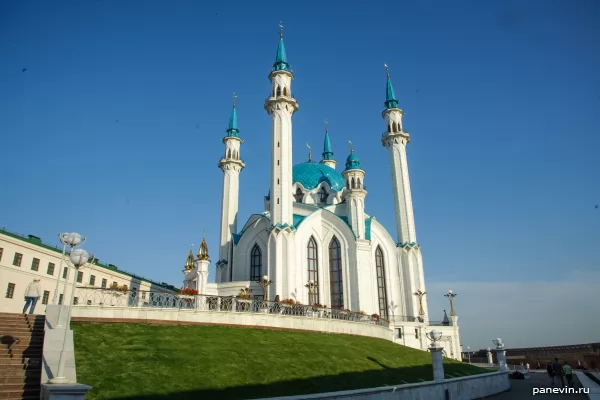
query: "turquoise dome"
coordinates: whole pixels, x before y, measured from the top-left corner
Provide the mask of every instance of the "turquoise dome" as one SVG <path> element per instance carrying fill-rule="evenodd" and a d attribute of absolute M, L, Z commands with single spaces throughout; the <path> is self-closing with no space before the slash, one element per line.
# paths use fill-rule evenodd
<path fill-rule="evenodd" d="M 348 157 L 346 163 L 346 170 L 355 169 L 360 169 L 360 162 L 358 158 L 353 151 L 352 151 L 350 155 Z"/>
<path fill-rule="evenodd" d="M 332 189 L 337 192 L 341 191 L 345 185 L 345 181 L 341 174 L 334 169 L 326 165 L 313 162 L 307 162 L 293 166 L 293 183 L 300 183 L 306 190 L 311 190 L 317 187 L 320 182 L 327 182 Z"/>

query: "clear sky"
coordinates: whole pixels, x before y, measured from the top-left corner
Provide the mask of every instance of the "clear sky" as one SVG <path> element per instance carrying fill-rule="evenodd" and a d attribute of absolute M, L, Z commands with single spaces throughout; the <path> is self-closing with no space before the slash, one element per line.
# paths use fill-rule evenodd
<path fill-rule="evenodd" d="M 508 347 L 599 340 L 597 323 L 574 300 L 598 298 L 598 280 L 585 275 L 598 270 L 600 255 L 600 161 L 600 4 L 596 1 L 520 1 L 291 2 L 99 1 L 0 1 L 0 105 L 1 169 L 0 226 L 17 233 L 34 234 L 50 244 L 58 244 L 57 232 L 76 231 L 89 236 L 86 249 L 122 269 L 180 286 L 190 240 L 196 253 L 204 229 L 214 264 L 217 260 L 222 173 L 217 166 L 231 109 L 231 92 L 236 91 L 245 168 L 241 174 L 240 228 L 251 213 L 261 213 L 269 182 L 270 118 L 262 107 L 271 87 L 267 77 L 275 58 L 279 20 L 283 21 L 286 49 L 295 74 L 293 89 L 301 108 L 294 118 L 294 163 L 307 160 L 306 141 L 312 145 L 316 159 L 322 145 L 324 120 L 328 121 L 335 159 L 345 161 L 350 138 L 367 174 L 366 208 L 396 236 L 387 152 L 380 142 L 387 62 L 404 115 L 404 127 L 411 133 L 408 155 L 418 241 L 422 245 L 431 318 L 440 320 L 447 305 L 442 294 L 450 288 L 459 293 L 455 304 L 462 321 L 463 345 L 486 347 L 504 324 L 512 328 L 503 333 Z M 576 330 L 560 323 L 567 315 L 580 323 Z"/>

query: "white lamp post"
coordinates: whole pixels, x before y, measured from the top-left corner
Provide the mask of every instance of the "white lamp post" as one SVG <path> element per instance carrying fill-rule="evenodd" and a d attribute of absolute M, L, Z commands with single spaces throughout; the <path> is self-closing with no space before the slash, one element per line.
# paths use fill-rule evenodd
<path fill-rule="evenodd" d="M 58 304 L 58 300 L 59 296 L 58 292 L 60 277 L 62 274 L 63 264 L 65 256 L 66 251 L 66 247 L 69 246 L 71 251 L 75 247 L 84 243 L 86 239 L 85 237 L 77 233 L 59 233 L 59 239 L 63 245 L 63 250 L 62 254 L 61 261 L 57 274 L 56 285 L 52 301 L 52 304 Z M 63 298 L 65 293 L 67 280 L 68 280 L 68 272 L 64 282 L 63 293 Z"/>
<path fill-rule="evenodd" d="M 264 295 L 264 300 L 265 302 L 269 300 L 268 297 L 268 289 L 269 285 L 273 282 L 267 277 L 269 276 L 265 275 L 257 282 L 262 286 Z"/>
<path fill-rule="evenodd" d="M 309 280 L 307 284 L 304 286 L 308 289 L 309 295 L 309 305 L 311 305 L 312 306 L 314 302 L 314 298 L 315 290 L 317 286 L 317 283 L 313 280 Z"/>
<path fill-rule="evenodd" d="M 470 352 L 470 346 L 467 346 L 468 358 L 469 363 L 471 363 L 470 356 L 471 355 Z"/>
<path fill-rule="evenodd" d="M 65 355 L 67 344 L 68 334 L 70 330 L 70 322 L 72 313 L 74 292 L 76 283 L 76 279 L 74 278 L 69 299 L 69 310 L 66 323 L 64 327 L 64 335 L 63 344 L 59 360 L 58 373 L 53 378 L 49 380 L 49 383 L 54 384 L 62 384 L 69 383 L 69 380 L 64 376 L 65 362 Z M 70 259 L 75 268 L 76 271 L 85 264 L 88 263 L 90 258 L 92 258 L 92 264 L 95 259 L 95 257 L 84 250 L 82 248 L 71 251 L 70 255 Z M 75 346 L 71 346 L 71 351 L 73 352 Z"/>

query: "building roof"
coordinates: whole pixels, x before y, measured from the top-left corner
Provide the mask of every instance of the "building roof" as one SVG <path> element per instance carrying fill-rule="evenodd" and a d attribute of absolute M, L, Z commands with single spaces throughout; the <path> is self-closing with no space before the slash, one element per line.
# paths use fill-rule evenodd
<path fill-rule="evenodd" d="M 234 104 L 232 109 L 231 116 L 229 121 L 229 125 L 227 131 L 227 136 L 230 136 L 239 137 L 239 132 L 237 116 L 236 105 Z"/>
<path fill-rule="evenodd" d="M 305 189 L 310 190 L 314 189 L 322 182 L 327 182 L 331 189 L 337 192 L 341 191 L 345 185 L 345 180 L 339 172 L 332 168 L 324 164 L 312 162 L 305 162 L 294 166 L 292 171 L 293 179 L 293 183 L 300 183 Z"/>
<path fill-rule="evenodd" d="M 137 275 L 118 269 L 114 264 L 105 264 L 99 263 L 97 259 L 93 266 L 95 266 L 111 271 L 119 273 L 141 281 L 146 282 L 158 287 L 177 292 L 178 288 L 177 288 L 164 282 L 159 283 Z M 62 254 L 62 249 L 57 246 L 53 246 L 42 243 L 41 238 L 31 235 L 27 237 L 14 233 L 8 231 L 4 229 L 0 229 L 0 234 L 1 234 L 20 240 L 57 253 Z"/>

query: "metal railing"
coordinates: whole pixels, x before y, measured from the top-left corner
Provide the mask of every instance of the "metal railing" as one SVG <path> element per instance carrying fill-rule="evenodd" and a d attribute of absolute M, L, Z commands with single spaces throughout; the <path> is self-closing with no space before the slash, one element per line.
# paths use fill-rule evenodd
<path fill-rule="evenodd" d="M 113 307 L 154 308 L 199 311 L 207 311 L 272 314 L 289 316 L 333 319 L 380 326 L 389 327 L 388 322 L 382 319 L 374 318 L 363 313 L 298 304 L 288 304 L 280 302 L 268 301 L 257 299 L 246 299 L 230 296 L 192 295 L 182 295 L 175 293 L 171 293 L 147 291 L 125 291 L 97 288 L 77 288 L 76 296 L 77 302 L 76 307 Z"/>

